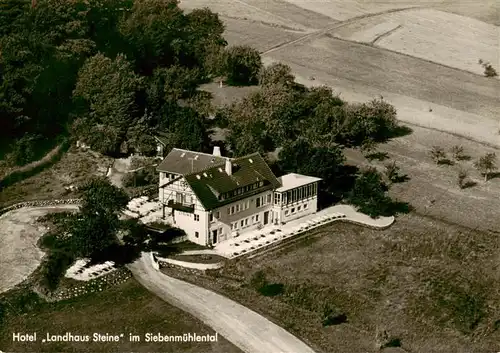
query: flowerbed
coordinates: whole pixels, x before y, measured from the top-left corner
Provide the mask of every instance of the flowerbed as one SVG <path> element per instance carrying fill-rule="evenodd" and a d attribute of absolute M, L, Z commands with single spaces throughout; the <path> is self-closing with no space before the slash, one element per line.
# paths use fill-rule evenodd
<path fill-rule="evenodd" d="M 95 278 L 91 280 L 80 283 L 74 283 L 78 281 L 71 281 L 70 283 L 66 283 L 54 292 L 46 296 L 47 301 L 58 301 L 65 300 L 88 294 L 103 291 L 115 285 L 123 283 L 133 276 L 130 271 L 124 267 L 118 269 L 101 277 Z"/>

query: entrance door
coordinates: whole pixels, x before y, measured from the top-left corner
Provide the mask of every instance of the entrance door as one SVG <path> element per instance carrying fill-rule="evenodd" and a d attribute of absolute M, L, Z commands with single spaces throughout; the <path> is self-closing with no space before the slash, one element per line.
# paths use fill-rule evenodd
<path fill-rule="evenodd" d="M 266 225 L 268 224 L 269 220 L 269 211 L 265 211 L 267 212 L 264 212 L 264 219 L 263 224 Z"/>
<path fill-rule="evenodd" d="M 213 244 L 217 243 L 218 239 L 217 238 L 217 230 L 213 230 L 212 232 L 213 236 Z"/>

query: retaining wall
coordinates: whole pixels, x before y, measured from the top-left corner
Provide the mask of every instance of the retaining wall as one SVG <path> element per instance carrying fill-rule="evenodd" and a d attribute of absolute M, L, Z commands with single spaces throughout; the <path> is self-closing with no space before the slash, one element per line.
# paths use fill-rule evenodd
<path fill-rule="evenodd" d="M 51 302 L 65 300 L 92 293 L 103 291 L 111 287 L 125 282 L 132 277 L 132 273 L 126 268 L 122 267 L 103 276 L 87 281 L 78 281 L 82 283 L 62 286 L 62 288 L 58 288 L 55 292 L 48 294 L 43 294 L 46 300 Z"/>
<path fill-rule="evenodd" d="M 0 215 L 10 211 L 26 207 L 37 207 L 52 206 L 72 204 L 78 205 L 82 203 L 82 199 L 57 199 L 55 200 L 35 200 L 22 202 L 0 209 Z"/>
<path fill-rule="evenodd" d="M 172 265 L 190 269 L 199 270 L 219 269 L 225 265 L 221 262 L 217 263 L 211 263 L 207 264 L 203 263 L 196 263 L 177 260 L 165 258 L 157 257 L 158 262 L 160 265 L 168 267 Z"/>

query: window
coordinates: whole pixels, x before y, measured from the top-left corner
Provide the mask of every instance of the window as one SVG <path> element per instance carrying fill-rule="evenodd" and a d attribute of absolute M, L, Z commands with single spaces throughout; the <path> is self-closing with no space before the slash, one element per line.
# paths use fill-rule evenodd
<path fill-rule="evenodd" d="M 195 214 L 194 216 L 194 220 L 197 221 L 199 221 L 199 215 Z"/>
<path fill-rule="evenodd" d="M 306 204 L 303 205 L 304 210 L 307 209 L 308 205 Z"/>
<path fill-rule="evenodd" d="M 256 218 L 256 222 L 260 221 L 259 220 L 259 215 L 258 214 L 254 217 Z"/>
<path fill-rule="evenodd" d="M 272 196 L 273 195 L 269 194 L 267 196 L 267 203 L 266 201 L 267 204 L 271 203 L 271 200 Z"/>
<path fill-rule="evenodd" d="M 261 201 L 260 197 L 256 199 L 256 207 L 260 207 L 261 205 Z"/>
<path fill-rule="evenodd" d="M 214 222 L 214 218 L 212 213 L 210 213 L 209 218 L 210 222 Z"/>
<path fill-rule="evenodd" d="M 251 223 L 254 223 L 255 216 L 252 216 L 251 219 Z"/>
<path fill-rule="evenodd" d="M 216 218 L 219 219 L 220 219 L 220 211 L 217 211 L 216 214 Z"/>
<path fill-rule="evenodd" d="M 241 220 L 240 225 L 242 228 L 244 225 L 244 220 Z"/>
<path fill-rule="evenodd" d="M 248 224 L 248 218 L 246 218 L 245 221 L 245 226 L 249 225 Z"/>
<path fill-rule="evenodd" d="M 276 193 L 274 195 L 274 204 L 277 205 L 278 203 L 278 195 L 280 194 Z"/>
<path fill-rule="evenodd" d="M 240 204 L 237 204 L 236 207 L 236 212 L 239 212 L 240 210 Z"/>
<path fill-rule="evenodd" d="M 195 237 L 198 238 L 199 238 L 199 232 L 195 231 Z"/>
<path fill-rule="evenodd" d="M 247 200 L 246 203 L 246 209 L 249 209 L 250 205 L 250 201 Z"/>
<path fill-rule="evenodd" d="M 219 228 L 219 235 L 222 235 L 223 233 L 223 228 Z"/>
<path fill-rule="evenodd" d="M 231 206 L 231 214 L 234 214 L 235 212 L 235 207 L 233 206 Z"/>

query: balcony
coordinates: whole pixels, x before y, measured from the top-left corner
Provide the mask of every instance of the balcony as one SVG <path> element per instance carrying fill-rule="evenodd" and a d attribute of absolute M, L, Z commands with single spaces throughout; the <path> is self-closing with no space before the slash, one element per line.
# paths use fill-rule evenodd
<path fill-rule="evenodd" d="M 173 200 L 169 200 L 166 205 L 166 206 L 179 211 L 190 213 L 194 213 L 195 208 L 195 204 L 185 204 L 177 202 L 176 202 Z"/>

